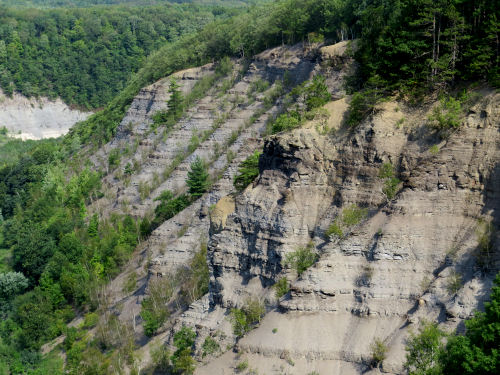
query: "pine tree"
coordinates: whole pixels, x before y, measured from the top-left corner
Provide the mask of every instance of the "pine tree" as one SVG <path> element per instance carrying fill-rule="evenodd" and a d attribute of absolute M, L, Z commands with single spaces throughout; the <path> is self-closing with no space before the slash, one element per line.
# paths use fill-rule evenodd
<path fill-rule="evenodd" d="M 170 116 L 177 120 L 182 116 L 183 110 L 183 98 L 182 94 L 179 90 L 179 85 L 173 77 L 170 82 L 169 88 L 168 92 L 170 93 L 170 97 L 167 103 L 168 105 L 168 112 Z"/>
<path fill-rule="evenodd" d="M 189 192 L 191 196 L 195 199 L 199 198 L 204 193 L 207 191 L 209 186 L 208 175 L 204 162 L 198 157 L 196 157 L 195 161 L 192 162 L 190 166 L 191 169 L 188 173 L 188 177 L 186 182 L 189 187 Z"/>

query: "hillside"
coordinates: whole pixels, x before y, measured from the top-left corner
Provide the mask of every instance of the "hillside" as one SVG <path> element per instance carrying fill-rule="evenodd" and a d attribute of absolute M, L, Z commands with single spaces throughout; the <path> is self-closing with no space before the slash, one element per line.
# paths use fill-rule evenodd
<path fill-rule="evenodd" d="M 0 168 L 0 317 L 0 370 L 14 374 L 157 374 L 260 373 L 293 374 L 496 374 L 500 368 L 498 350 L 500 286 L 499 217 L 499 105 L 495 18 L 491 3 L 476 0 L 450 4 L 423 2 L 290 0 L 254 7 L 234 17 L 221 19 L 156 51 L 107 107 L 74 126 L 66 137 L 22 144 L 1 134 L 0 155 L 10 155 Z M 471 8 L 484 15 L 476 19 L 468 13 Z"/>
<path fill-rule="evenodd" d="M 328 373 L 355 374 L 367 372 L 372 364 L 371 345 L 380 339 L 389 349 L 382 368 L 385 373 L 401 374 L 407 335 L 425 320 L 437 321 L 450 333 L 485 302 L 494 274 L 486 271 L 499 269 L 498 252 L 482 254 L 478 244 L 482 222 L 498 227 L 498 178 L 496 169 L 499 159 L 498 116 L 498 94 L 487 88 L 474 91 L 461 130 L 442 140 L 428 125 L 436 100 L 415 108 L 395 99 L 379 105 L 374 116 L 354 129 L 345 127 L 349 99 L 343 91 L 343 79 L 352 67 L 352 59 L 343 55 L 347 42 L 319 49 L 305 45 L 268 50 L 254 57 L 245 73 L 238 78 L 239 62 L 169 130 L 151 132 L 152 115 L 167 107 L 169 77 L 143 89 L 133 101 L 114 138 L 92 157 L 98 168 L 105 169 L 113 150 L 121 149 L 119 162 L 103 181 L 104 196 L 88 208 L 104 216 L 123 212 L 146 218 L 160 202 L 154 199 L 167 189 L 179 194 L 187 190 L 185 183 L 190 165 L 197 155 L 206 161 L 213 185 L 201 199 L 162 224 L 139 247 L 124 271 L 109 284 L 105 297 L 110 310 L 126 325 L 134 321 L 134 336 L 146 345 L 138 350 L 138 367 L 148 367 L 153 345 L 172 344 L 173 334 L 185 325 L 196 332 L 194 357 L 206 364 L 195 373 L 231 372 L 238 364 L 247 360 L 250 368 L 262 373 Z M 143 302 L 158 283 L 179 278 L 178 271 L 189 267 L 204 242 L 208 243 L 207 260 L 210 273 L 209 292 L 183 312 L 186 297 L 174 291 L 169 307 L 172 316 L 157 330 L 153 342 L 144 341 Z M 315 118 L 289 133 L 280 133 L 260 142 L 268 117 L 282 110 L 285 96 L 272 94 L 288 72 L 297 79 L 292 86 L 321 74 L 333 98 Z M 261 300 L 267 312 L 257 328 L 238 340 L 231 325 L 231 308 L 242 308 L 251 298 Z M 264 150 L 259 162 L 259 178 L 241 193 L 236 193 L 232 182 L 242 161 L 261 146 Z M 215 69 L 212 64 L 174 74 L 185 96 Z M 319 258 L 301 277 L 285 263 L 288 255 L 308 246 Z M 219 348 L 237 348 L 205 357 L 203 343 L 211 336 Z M 398 182 L 391 194 L 381 171 L 389 164 Z M 277 300 L 274 285 L 285 277 L 290 290 Z M 360 212 L 356 221 L 347 224 L 342 220 L 352 210 Z M 458 289 L 451 291 L 449 285 L 460 274 Z M 135 167 L 128 177 L 122 173 L 127 164 Z M 264 87 L 262 93 L 252 92 L 257 82 Z M 496 230 L 491 239 L 494 249 L 499 238 Z M 342 233 L 328 231 L 335 222 Z M 266 105 L 269 96 L 275 97 L 272 105 Z M 130 290 L 128 285 L 133 278 L 137 282 Z"/>

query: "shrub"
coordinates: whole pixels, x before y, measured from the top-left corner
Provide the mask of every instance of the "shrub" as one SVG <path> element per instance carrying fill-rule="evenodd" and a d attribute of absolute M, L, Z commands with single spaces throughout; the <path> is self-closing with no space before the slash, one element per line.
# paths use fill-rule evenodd
<path fill-rule="evenodd" d="M 259 299 L 255 298 L 251 298 L 246 301 L 244 305 L 241 309 L 235 308 L 231 309 L 230 314 L 230 320 L 232 324 L 234 334 L 238 337 L 242 336 L 253 328 L 255 325 L 259 323 L 262 317 L 265 313 L 265 306 Z"/>
<path fill-rule="evenodd" d="M 255 92 L 260 93 L 266 91 L 269 86 L 269 82 L 262 79 L 258 79 L 250 84 L 249 90 L 249 94 L 251 94 Z"/>
<path fill-rule="evenodd" d="M 157 344 L 152 348 L 150 353 L 153 365 L 155 370 L 159 370 L 165 372 L 169 369 L 170 365 L 170 353 L 165 345 Z"/>
<path fill-rule="evenodd" d="M 207 257 L 207 244 L 203 240 L 200 245 L 200 250 L 196 252 L 187 267 L 181 268 L 177 271 L 176 278 L 177 281 L 180 285 L 180 296 L 187 306 L 204 295 L 208 292 L 209 282 L 209 270 L 206 257 Z"/>
<path fill-rule="evenodd" d="M 301 122 L 301 116 L 297 111 L 293 111 L 288 113 L 282 114 L 276 118 L 272 124 L 271 129 L 272 134 L 275 134 L 279 132 L 291 130 L 300 126 Z"/>
<path fill-rule="evenodd" d="M 195 367 L 195 363 L 193 358 L 191 357 L 192 353 L 192 348 L 195 342 L 196 334 L 191 328 L 184 326 L 179 331 L 174 334 L 174 344 L 177 348 L 171 358 L 174 370 L 182 374 L 193 374 Z"/>
<path fill-rule="evenodd" d="M 342 221 L 345 226 L 350 227 L 356 225 L 363 219 L 366 217 L 368 212 L 366 208 L 360 208 L 354 204 L 342 210 Z"/>
<path fill-rule="evenodd" d="M 134 270 L 134 272 L 130 273 L 127 278 L 123 287 L 123 291 L 126 293 L 130 293 L 136 289 L 137 281 L 137 274 Z"/>
<path fill-rule="evenodd" d="M 315 263 L 318 258 L 318 254 L 314 250 L 314 244 L 310 243 L 305 247 L 301 247 L 297 250 L 293 252 L 286 255 L 285 260 L 285 265 L 290 266 L 296 271 L 299 276 L 311 266 Z"/>
<path fill-rule="evenodd" d="M 383 192 L 389 200 L 393 199 L 398 189 L 399 185 L 401 181 L 396 177 L 394 177 L 394 168 L 391 163 L 384 163 L 381 167 L 379 171 L 379 177 L 384 180 L 384 185 L 382 189 Z"/>
<path fill-rule="evenodd" d="M 325 77 L 321 75 L 315 75 L 312 81 L 305 89 L 305 98 L 306 110 L 309 111 L 322 106 L 327 103 L 331 100 L 331 95 L 328 91 L 325 81 L 326 81 Z"/>
<path fill-rule="evenodd" d="M 377 338 L 374 341 L 371 345 L 371 354 L 372 360 L 375 366 L 379 367 L 383 361 L 386 357 L 386 353 L 388 349 L 383 340 Z"/>
<path fill-rule="evenodd" d="M 84 329 L 88 329 L 92 328 L 96 326 L 99 320 L 99 315 L 96 313 L 89 313 L 85 314 L 83 323 L 82 324 L 82 328 Z"/>
<path fill-rule="evenodd" d="M 476 229 L 476 234 L 478 242 L 478 246 L 475 254 L 478 263 L 480 267 L 484 270 L 488 270 L 491 266 L 491 262 L 494 251 L 493 240 L 495 232 L 495 228 L 492 222 L 481 219 L 478 222 Z"/>
<path fill-rule="evenodd" d="M 359 208 L 354 204 L 344 209 L 343 209 L 342 213 L 338 216 L 325 232 L 325 235 L 327 238 L 334 235 L 340 238 L 344 237 L 344 232 L 353 226 L 358 224 L 368 213 L 367 208 Z"/>
<path fill-rule="evenodd" d="M 141 316 L 144 321 L 144 331 L 147 336 L 152 336 L 161 326 L 165 322 L 169 315 L 168 309 L 166 305 L 172 295 L 173 289 L 170 280 L 159 278 L 152 281 L 149 286 L 149 296 L 144 299 L 141 304 Z"/>
<path fill-rule="evenodd" d="M 341 237 L 343 236 L 343 232 L 337 220 L 335 220 L 328 228 L 325 233 L 325 236 L 328 238 L 333 235 L 334 235 L 340 238 Z"/>
<path fill-rule="evenodd" d="M 168 220 L 183 210 L 190 205 L 192 201 L 191 201 L 190 197 L 185 194 L 180 195 L 174 198 L 172 193 L 169 190 L 165 191 L 157 198 L 154 200 L 160 200 L 161 202 L 155 209 L 155 217 L 152 222 L 149 231 L 153 230 L 163 223 L 164 221 Z"/>
<path fill-rule="evenodd" d="M 429 148 L 429 152 L 434 155 L 438 154 L 439 152 L 439 147 L 436 145 L 434 145 Z"/>
<path fill-rule="evenodd" d="M 236 367 L 237 372 L 242 372 L 246 370 L 249 366 L 248 359 L 244 359 L 244 360 L 238 363 Z"/>
<path fill-rule="evenodd" d="M 460 116 L 462 112 L 462 106 L 460 100 L 456 99 L 452 97 L 442 97 L 439 105 L 435 107 L 432 113 L 428 118 L 428 122 L 430 126 L 436 129 L 443 134 L 444 133 L 452 129 L 457 129 L 460 125 Z"/>
<path fill-rule="evenodd" d="M 115 148 L 111 150 L 108 157 L 108 165 L 110 170 L 112 170 L 116 168 L 120 163 L 121 157 L 120 153 L 120 149 L 116 148 Z"/>
<path fill-rule="evenodd" d="M 207 336 L 202 346 L 202 357 L 206 357 L 205 356 L 214 354 L 220 351 L 220 346 L 212 337 L 208 336 Z"/>
<path fill-rule="evenodd" d="M 245 160 L 241 163 L 238 169 L 238 174 L 234 178 L 234 185 L 237 190 L 240 191 L 244 190 L 259 174 L 259 170 L 258 165 L 261 152 L 257 150 Z"/>
<path fill-rule="evenodd" d="M 274 290 L 275 288 L 275 293 L 277 298 L 281 298 L 283 296 L 288 293 L 289 289 L 289 285 L 288 281 L 286 277 L 284 277 L 280 279 L 273 285 Z"/>
<path fill-rule="evenodd" d="M 448 292 L 453 295 L 456 295 L 461 288 L 462 286 L 462 278 L 460 274 L 454 271 L 453 271 L 448 278 L 447 287 Z"/>

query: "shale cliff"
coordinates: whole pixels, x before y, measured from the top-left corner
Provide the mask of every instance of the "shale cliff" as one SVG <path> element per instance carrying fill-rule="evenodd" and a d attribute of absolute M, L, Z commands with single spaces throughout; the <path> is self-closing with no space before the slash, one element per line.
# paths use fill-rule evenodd
<path fill-rule="evenodd" d="M 314 126 L 275 136 L 265 141 L 258 180 L 242 194 L 237 196 L 234 211 L 229 214 L 224 228 L 211 236 L 209 246 L 209 262 L 211 269 L 210 299 L 213 307 L 240 306 L 250 295 L 273 301 L 271 286 L 283 275 L 292 281 L 291 290 L 272 307 L 258 328 L 239 341 L 237 353 L 228 353 L 197 373 L 225 373 L 245 357 L 252 368 L 265 373 L 304 373 L 353 374 L 366 372 L 371 366 L 371 346 L 375 340 L 382 340 L 389 349 L 381 371 L 391 373 L 402 373 L 405 340 L 409 331 L 418 327 L 421 319 L 438 321 L 445 329 L 463 328 L 463 320 L 481 305 L 490 288 L 491 274 L 485 272 L 483 256 L 487 256 L 488 269 L 499 269 L 499 251 L 486 255 L 478 247 L 478 228 L 484 220 L 498 227 L 500 177 L 499 172 L 499 95 L 491 91 L 479 91 L 481 97 L 468 113 L 460 130 L 442 142 L 425 129 L 428 108 L 405 108 L 395 102 L 384 103 L 374 117 L 354 130 L 342 128 L 329 135 L 320 135 Z M 299 277 L 282 264 L 287 254 L 311 242 L 319 254 L 319 261 Z M 354 205 L 363 208 L 366 216 L 339 237 L 325 235 L 329 225 Z M 401 182 L 394 197 L 389 200 L 384 192 L 384 179 L 379 176 L 384 163 L 393 165 Z M 460 274 L 461 283 L 457 290 L 450 291 L 450 282 Z M 491 238 L 498 250 L 498 231 Z M 335 110 L 343 110 L 339 102 Z"/>
<path fill-rule="evenodd" d="M 232 374 L 238 364 L 245 360 L 249 371 L 270 374 L 357 374 L 369 372 L 403 373 L 405 338 L 425 320 L 437 320 L 445 330 L 463 329 L 463 321 L 482 305 L 490 289 L 494 271 L 500 268 L 499 236 L 500 182 L 500 95 L 487 88 L 475 89 L 459 129 L 443 137 L 429 126 L 429 117 L 439 102 L 433 99 L 415 106 L 393 99 L 377 106 L 370 117 L 354 128 L 345 125 L 350 99 L 344 91 L 344 77 L 352 72 L 351 45 L 344 42 L 328 47 L 304 45 L 271 49 L 257 56 L 248 64 L 235 60 L 231 72 L 191 106 L 181 120 L 169 130 L 151 128 L 153 114 L 167 108 L 169 77 L 143 89 L 132 103 L 113 140 L 90 157 L 95 167 L 107 171 L 102 196 L 94 200 L 88 210 L 106 216 L 122 212 L 138 217 L 151 217 L 163 191 L 185 192 L 188 167 L 197 156 L 204 159 L 213 182 L 211 190 L 193 204 L 155 229 L 146 241 L 142 242 L 123 272 L 108 287 L 109 310 L 124 322 L 132 322 L 144 367 L 150 362 L 149 351 L 151 343 L 173 346 L 173 335 L 181 326 L 191 326 L 196 333 L 197 374 Z M 208 293 L 185 310 L 168 305 L 172 314 L 152 342 L 143 335 L 141 301 L 150 294 L 151 283 L 185 266 L 206 241 L 210 277 Z M 285 93 L 275 88 L 290 78 L 295 86 L 318 74 L 324 76 L 332 100 L 323 107 L 323 115 L 292 131 L 266 136 L 266 125 L 286 108 Z M 230 322 L 230 309 L 242 307 L 250 298 L 264 303 L 266 313 L 259 325 L 242 337 L 236 337 Z M 240 163 L 257 149 L 263 149 L 259 164 L 259 176 L 243 191 L 237 194 L 232 183 Z M 217 69 L 211 64 L 174 74 L 184 94 L 189 94 L 198 83 Z M 300 248 L 314 252 L 317 261 L 299 276 L 286 259 Z M 389 350 L 380 368 L 372 369 L 371 346 L 376 340 L 383 342 Z M 202 355 L 202 344 L 210 336 L 222 350 L 215 354 Z M 285 277 L 291 288 L 278 299 L 273 286 Z M 487 225 L 490 247 L 486 254 L 478 243 Z M 123 287 L 132 274 L 137 276 L 137 285 L 132 292 Z M 122 156 L 113 168 L 109 161 L 114 149 Z"/>

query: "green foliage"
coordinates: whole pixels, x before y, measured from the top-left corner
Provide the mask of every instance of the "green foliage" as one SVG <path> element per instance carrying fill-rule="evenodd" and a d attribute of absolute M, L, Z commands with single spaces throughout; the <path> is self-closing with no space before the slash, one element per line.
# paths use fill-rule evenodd
<path fill-rule="evenodd" d="M 442 372 L 440 361 L 440 356 L 442 355 L 444 347 L 443 340 L 446 336 L 444 332 L 439 329 L 436 323 L 424 322 L 417 333 L 411 332 L 410 337 L 407 342 L 406 347 L 407 352 L 406 357 L 405 367 L 408 371 L 409 375 L 440 375 Z"/>
<path fill-rule="evenodd" d="M 325 232 L 325 236 L 328 238 L 334 235 L 340 238 L 343 237 L 343 231 L 340 226 L 338 220 L 335 220 L 327 229 Z"/>
<path fill-rule="evenodd" d="M 386 357 L 387 350 L 388 350 L 387 346 L 383 341 L 383 340 L 377 338 L 374 341 L 371 345 L 371 355 L 373 363 L 378 367 L 380 366 L 383 361 Z"/>
<path fill-rule="evenodd" d="M 238 169 L 238 174 L 234 178 L 234 185 L 237 190 L 240 191 L 244 190 L 250 183 L 252 183 L 259 173 L 258 165 L 261 152 L 257 150 L 251 155 L 241 163 Z"/>
<path fill-rule="evenodd" d="M 38 9 L 36 13 L 28 9 L 4 8 L 0 18 L 0 63 L 3 68 L 0 78 L 0 85 L 7 94 L 18 91 L 27 96 L 47 96 L 51 98 L 61 97 L 66 103 L 86 108 L 98 108 L 110 102 L 124 87 L 131 74 L 139 70 L 147 56 L 163 46 L 175 41 L 181 36 L 200 30 L 207 23 L 232 12 L 219 7 L 220 13 L 213 13 L 214 6 L 180 4 L 172 5 L 165 2 L 152 6 L 150 1 L 148 6 L 137 7 L 123 6 L 99 7 L 76 9 Z"/>
<path fill-rule="evenodd" d="M 17 272 L 10 272 L 6 273 L 0 273 L 0 301 L 4 303 L 10 300 L 20 293 L 24 291 L 28 286 L 28 281 L 25 276 L 21 273 Z"/>
<path fill-rule="evenodd" d="M 397 192 L 399 185 L 401 181 L 396 177 L 394 177 L 394 168 L 391 163 L 384 163 L 381 167 L 379 171 L 379 178 L 384 179 L 384 185 L 382 189 L 383 192 L 386 196 L 388 200 L 393 199 Z"/>
<path fill-rule="evenodd" d="M 284 263 L 285 265 L 289 266 L 295 270 L 299 276 L 317 261 L 318 255 L 314 249 L 314 244 L 310 243 L 305 247 L 301 247 L 295 251 L 290 253 L 286 255 Z"/>
<path fill-rule="evenodd" d="M 202 357 L 204 357 L 208 355 L 212 355 L 219 352 L 220 350 L 220 346 L 212 337 L 208 336 L 207 336 L 204 341 L 202 345 Z"/>
<path fill-rule="evenodd" d="M 274 290 L 275 288 L 275 293 L 277 298 L 281 298 L 283 296 L 288 293 L 290 287 L 288 281 L 286 277 L 282 277 L 284 278 L 280 278 L 273 286 Z"/>
<path fill-rule="evenodd" d="M 354 226 L 361 222 L 361 220 L 365 218 L 367 216 L 368 212 L 366 208 L 361 208 L 353 204 L 342 211 L 342 222 L 345 226 L 350 227 Z"/>
<path fill-rule="evenodd" d="M 235 367 L 238 373 L 245 371 L 247 368 L 248 370 L 249 364 L 248 359 L 245 358 L 245 359 L 239 362 Z"/>
<path fill-rule="evenodd" d="M 264 304 L 260 300 L 256 298 L 251 298 L 246 301 L 244 305 L 241 309 L 235 308 L 231 309 L 230 314 L 230 318 L 233 329 L 234 334 L 238 337 L 242 337 L 246 333 L 250 331 L 255 325 L 259 323 L 262 317 L 266 312 Z"/>
<path fill-rule="evenodd" d="M 179 88 L 180 87 L 174 78 L 171 78 L 168 91 L 170 95 L 168 102 L 167 101 L 168 106 L 168 110 L 167 114 L 175 120 L 178 120 L 182 116 L 184 109 L 184 100 Z"/>
<path fill-rule="evenodd" d="M 158 278 L 149 283 L 149 293 L 148 297 L 144 298 L 141 304 L 141 316 L 144 321 L 144 331 L 147 336 L 152 336 L 161 326 L 165 322 L 169 315 L 167 304 L 172 296 L 173 290 L 171 283 L 171 280 L 160 278 Z"/>
<path fill-rule="evenodd" d="M 458 128 L 460 125 L 460 117 L 462 113 L 462 108 L 461 101 L 450 96 L 451 97 L 444 97 L 440 100 L 440 104 L 434 108 L 433 113 L 429 116 L 428 120 L 430 126 L 436 129 L 443 134 L 448 131 L 454 129 Z"/>
<path fill-rule="evenodd" d="M 84 319 L 82 326 L 83 329 L 90 329 L 96 326 L 98 322 L 99 318 L 98 314 L 90 312 L 90 313 L 85 314 Z"/>
<path fill-rule="evenodd" d="M 134 291 L 136 289 L 137 285 L 137 273 L 134 271 L 128 275 L 124 285 L 123 287 L 123 291 L 126 293 L 130 293 Z"/>
<path fill-rule="evenodd" d="M 171 218 L 189 206 L 192 202 L 191 198 L 185 194 L 180 195 L 174 198 L 172 193 L 169 191 L 164 191 L 161 196 L 156 199 L 162 201 L 155 209 L 155 217 L 148 227 L 145 222 L 143 225 L 144 232 L 148 234 L 155 229 L 165 221 Z"/>
<path fill-rule="evenodd" d="M 328 228 L 325 232 L 325 235 L 327 238 L 333 235 L 342 238 L 347 230 L 348 230 L 353 226 L 359 224 L 359 222 L 367 216 L 368 212 L 367 208 L 360 208 L 354 204 L 346 208 L 345 207 L 341 213 Z"/>
<path fill-rule="evenodd" d="M 196 333 L 190 328 L 184 325 L 179 331 L 175 333 L 174 338 L 174 344 L 177 348 L 171 358 L 174 370 L 182 374 L 188 375 L 193 373 L 195 368 L 195 362 L 192 356 L 192 350 L 196 337 Z"/>
<path fill-rule="evenodd" d="M 209 184 L 208 177 L 208 173 L 205 164 L 201 158 L 197 157 L 191 164 L 186 183 L 189 188 L 189 194 L 195 199 L 200 197 L 208 190 Z"/>
<path fill-rule="evenodd" d="M 151 357 L 155 370 L 165 372 L 170 368 L 170 353 L 165 345 L 161 344 L 156 344 L 151 350 Z"/>
<path fill-rule="evenodd" d="M 186 267 L 179 268 L 176 275 L 177 282 L 181 285 L 180 290 L 180 296 L 185 305 L 189 305 L 196 300 L 200 298 L 208 292 L 209 280 L 209 270 L 207 260 L 207 245 L 205 241 L 201 241 L 200 250 L 196 252 Z"/>
<path fill-rule="evenodd" d="M 434 145 L 429 148 L 429 152 L 434 155 L 437 155 L 439 152 L 439 147 L 436 145 Z"/>
<path fill-rule="evenodd" d="M 119 166 L 121 158 L 121 152 L 119 148 L 113 148 L 109 154 L 108 159 L 109 170 L 110 169 L 112 170 Z"/>
<path fill-rule="evenodd" d="M 253 81 L 250 85 L 249 90 L 249 94 L 256 93 L 260 93 L 266 91 L 269 87 L 269 82 L 262 79 L 257 79 L 259 80 Z"/>
<path fill-rule="evenodd" d="M 271 130 L 272 134 L 274 134 L 285 131 L 289 131 L 300 126 L 302 122 L 301 121 L 301 116 L 297 111 L 293 111 L 288 113 L 282 114 L 276 118 L 276 119 L 272 124 Z"/>
<path fill-rule="evenodd" d="M 491 268 L 494 251 L 493 239 L 496 232 L 494 224 L 490 221 L 479 219 L 476 229 L 476 234 L 478 242 L 478 246 L 475 254 L 478 263 L 480 267 L 484 270 L 488 270 Z"/>
<path fill-rule="evenodd" d="M 378 104 L 382 98 L 381 92 L 377 89 L 365 89 L 365 90 L 356 92 L 352 97 L 349 106 L 349 111 L 347 119 L 347 126 L 354 127 L 361 123 L 367 116 L 374 113 L 376 104 Z"/>
<path fill-rule="evenodd" d="M 411 94 L 422 90 L 442 88 L 457 78 L 474 79 L 487 79 L 494 83 L 498 81 L 498 64 L 494 40 L 498 26 L 498 19 L 494 2 L 484 0 L 472 1 L 393 1 L 376 0 L 358 8 L 358 26 L 361 36 L 356 58 L 360 64 L 360 73 L 365 82 L 374 77 L 378 77 L 385 82 L 386 87 L 403 89 Z M 477 13 L 486 15 L 479 22 L 476 17 Z"/>
<path fill-rule="evenodd" d="M 325 81 L 326 81 L 325 77 L 321 75 L 315 75 L 313 78 L 311 83 L 305 87 L 305 102 L 307 111 L 311 111 L 316 108 L 318 108 L 329 102 L 331 99 L 331 95 L 328 91 Z"/>

